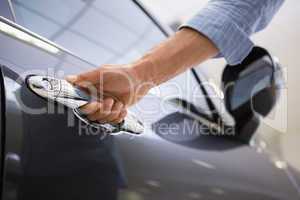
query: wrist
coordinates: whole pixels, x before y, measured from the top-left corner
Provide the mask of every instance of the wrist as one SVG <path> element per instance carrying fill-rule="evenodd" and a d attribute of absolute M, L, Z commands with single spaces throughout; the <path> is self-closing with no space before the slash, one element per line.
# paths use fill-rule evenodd
<path fill-rule="evenodd" d="M 206 37 L 198 32 L 188 28 L 184 28 L 171 37 L 167 40 L 158 45 L 141 58 L 132 64 L 132 69 L 134 76 L 141 82 L 138 84 L 145 84 L 155 86 L 160 84 L 170 79 L 188 69 L 216 55 L 218 50 L 212 42 Z"/>
<path fill-rule="evenodd" d="M 154 72 L 154 63 L 149 59 L 141 58 L 141 59 L 133 63 L 131 69 L 134 76 L 138 81 L 140 84 L 144 84 L 155 85 L 154 78 L 153 80 L 154 75 L 153 70 Z"/>

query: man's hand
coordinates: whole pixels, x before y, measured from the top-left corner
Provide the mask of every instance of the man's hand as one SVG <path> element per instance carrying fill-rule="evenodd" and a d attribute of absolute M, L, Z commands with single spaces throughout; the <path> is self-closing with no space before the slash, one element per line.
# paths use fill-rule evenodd
<path fill-rule="evenodd" d="M 126 111 L 127 107 L 135 103 L 143 97 L 152 87 L 160 84 L 172 78 L 197 64 L 201 63 L 217 54 L 218 50 L 214 44 L 207 38 L 198 32 L 188 28 L 183 28 L 174 35 L 154 48 L 134 63 L 129 65 L 104 65 L 98 69 L 75 76 L 68 76 L 67 80 L 72 83 L 88 90 L 95 96 L 103 97 L 84 106 L 81 110 L 87 114 L 89 119 L 94 121 L 98 121 L 103 123 L 108 122 L 117 123 L 123 120 L 126 115 Z"/>
<path fill-rule="evenodd" d="M 137 74 L 133 65 L 104 65 L 97 69 L 74 76 L 74 75 L 65 77 L 71 83 L 80 87 L 88 92 L 94 97 L 96 97 L 94 101 L 80 108 L 82 112 L 86 113 L 90 120 L 95 121 L 102 123 L 110 122 L 111 123 L 118 123 L 122 121 L 125 117 L 127 113 L 127 107 L 133 104 L 145 95 L 146 95 L 152 84 L 146 84 Z"/>

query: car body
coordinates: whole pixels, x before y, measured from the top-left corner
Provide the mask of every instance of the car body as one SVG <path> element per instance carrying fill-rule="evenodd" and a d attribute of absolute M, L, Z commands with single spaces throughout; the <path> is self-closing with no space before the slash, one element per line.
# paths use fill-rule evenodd
<path fill-rule="evenodd" d="M 66 75 L 93 69 L 98 65 L 106 63 L 123 63 L 130 62 L 144 53 L 153 46 L 168 37 L 169 30 L 158 22 L 139 2 L 127 0 L 121 1 L 43 1 L 0 0 L 0 29 L 1 100 L 1 195 L 3 200 L 56 199 L 119 199 L 123 200 L 178 199 L 286 199 L 290 200 L 299 199 L 299 172 L 288 164 L 282 155 L 278 140 L 281 133 L 265 124 L 261 124 L 250 145 L 234 140 L 212 137 L 204 137 L 192 148 L 168 141 L 159 136 L 153 125 L 168 122 L 187 125 L 187 133 L 196 132 L 192 125 L 195 120 L 181 113 L 178 107 L 164 104 L 165 97 L 180 96 L 190 100 L 196 90 L 188 88 L 198 87 L 195 71 L 189 71 L 159 87 L 161 94 L 153 91 L 131 109 L 145 124 L 145 132 L 139 137 L 123 134 L 105 137 L 86 130 L 86 125 L 75 117 L 70 109 L 59 105 L 50 104 L 30 91 L 24 80 L 28 74 L 46 74 L 61 78 Z M 201 106 L 202 102 L 192 102 Z M 181 125 L 177 131 L 183 131 Z M 171 128 L 164 126 L 167 131 Z"/>

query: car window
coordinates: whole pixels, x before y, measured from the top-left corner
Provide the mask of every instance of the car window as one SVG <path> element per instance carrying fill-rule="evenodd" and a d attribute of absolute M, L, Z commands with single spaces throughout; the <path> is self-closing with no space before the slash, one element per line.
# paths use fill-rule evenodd
<path fill-rule="evenodd" d="M 49 1 L 31 0 L 12 0 L 12 4 L 15 12 L 17 23 L 73 52 L 75 54 L 95 65 L 108 64 L 128 63 L 141 56 L 148 50 L 167 37 L 162 32 L 144 12 L 131 0 L 64 0 L 53 0 Z M 158 90 L 151 91 L 161 97 L 180 97 L 205 107 L 204 110 L 208 110 L 204 99 L 197 83 L 192 74 L 189 71 L 160 86 Z"/>
<path fill-rule="evenodd" d="M 144 52 L 166 37 L 161 32 L 145 14 L 130 0 L 112 0 L 108 1 L 104 0 L 53 0 L 49 1 L 31 0 L 11 0 L 15 11 L 17 23 L 42 36 L 60 45 L 86 60 L 96 65 L 104 63 L 122 63 L 130 61 L 138 57 Z"/>

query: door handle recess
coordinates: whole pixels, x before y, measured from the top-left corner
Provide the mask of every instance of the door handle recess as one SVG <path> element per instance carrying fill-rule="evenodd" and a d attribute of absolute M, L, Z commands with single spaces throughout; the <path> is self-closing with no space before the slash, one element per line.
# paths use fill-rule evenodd
<path fill-rule="evenodd" d="M 74 113 L 80 120 L 84 122 L 90 126 L 101 129 L 103 132 L 108 133 L 114 135 L 124 132 L 135 135 L 140 135 L 144 130 L 143 122 L 139 121 L 130 111 L 122 122 L 118 124 L 102 123 L 90 121 L 80 110 L 80 107 L 90 102 L 92 98 L 85 92 L 63 79 L 59 79 L 47 76 L 33 75 L 29 75 L 26 79 L 26 83 L 30 90 L 39 96 L 51 101 L 60 103 L 72 109 Z"/>

